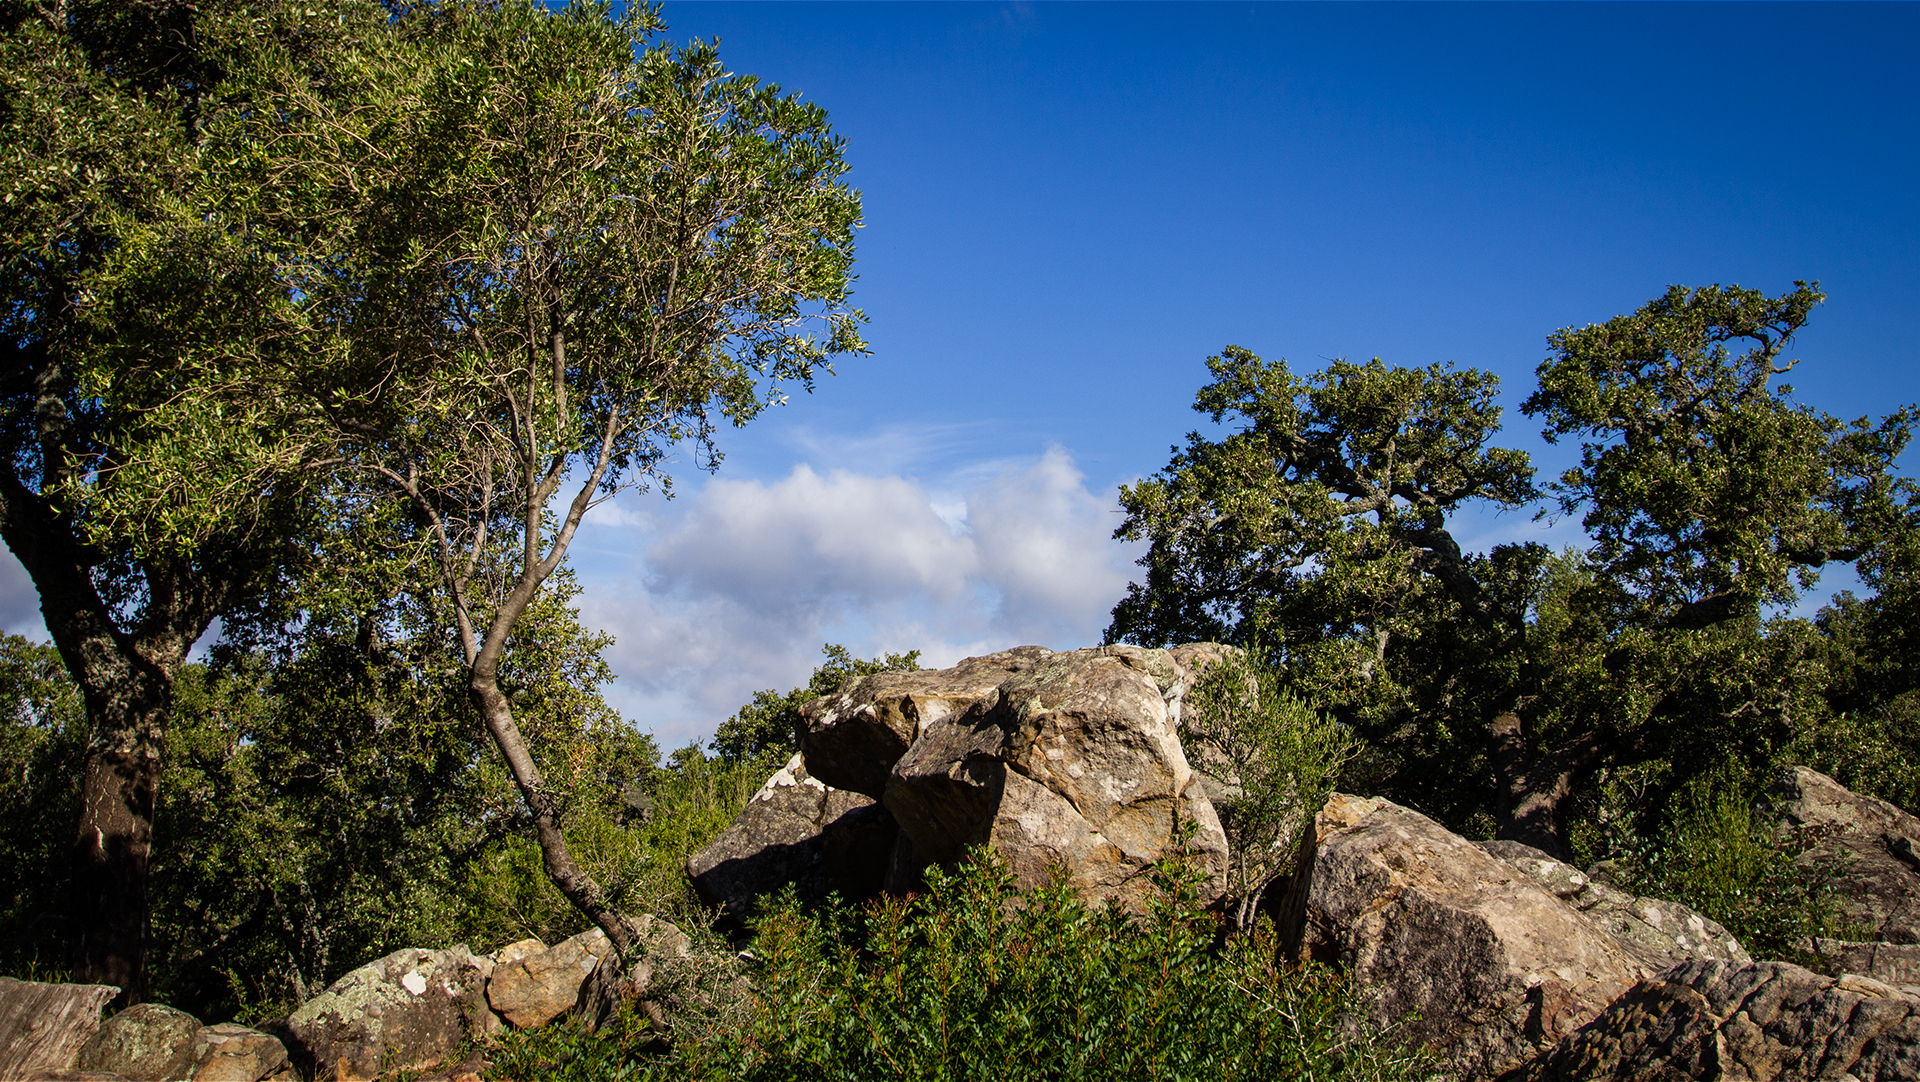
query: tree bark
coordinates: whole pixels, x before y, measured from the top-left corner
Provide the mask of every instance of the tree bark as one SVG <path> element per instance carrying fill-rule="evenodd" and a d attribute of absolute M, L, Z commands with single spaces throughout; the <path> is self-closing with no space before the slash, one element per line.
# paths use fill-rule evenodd
<path fill-rule="evenodd" d="M 206 630 L 225 591 L 157 568 L 147 570 L 147 602 L 134 634 L 120 629 L 89 574 L 90 555 L 77 538 L 75 524 L 14 478 L 0 478 L 0 534 L 36 584 L 47 629 L 83 696 L 91 731 L 83 771 L 81 808 L 72 845 L 68 908 L 70 959 L 77 980 L 120 987 L 119 1004 L 140 1002 L 147 994 L 148 882 L 154 811 L 164 756 L 164 738 L 171 712 L 173 679 L 193 642 Z"/>
<path fill-rule="evenodd" d="M 1572 852 L 1566 837 L 1565 810 L 1577 787 L 1599 759 L 1604 746 L 1596 733 L 1586 733 L 1554 749 L 1535 750 L 1526 736 L 1524 722 L 1518 710 L 1504 710 L 1488 724 L 1489 745 L 1496 772 L 1498 789 L 1496 838 L 1534 846 L 1558 860 L 1571 860 Z"/>

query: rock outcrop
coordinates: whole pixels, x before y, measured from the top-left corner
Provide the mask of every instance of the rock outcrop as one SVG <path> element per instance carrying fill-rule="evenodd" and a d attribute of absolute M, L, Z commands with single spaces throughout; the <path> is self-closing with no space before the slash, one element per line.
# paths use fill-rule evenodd
<path fill-rule="evenodd" d="M 502 1031 L 502 1023 L 487 1003 L 487 985 L 494 964 L 488 956 L 474 956 L 463 946 L 444 950 L 403 949 L 353 971 L 269 1029 L 282 1039 L 303 1073 L 320 1082 L 367 1082 L 386 1072 L 422 1070 L 447 1060 L 466 1040 Z"/>
<path fill-rule="evenodd" d="M 192 1044 L 192 1068 L 188 1078 L 193 1082 L 260 1082 L 289 1062 L 288 1053 L 282 1042 L 271 1035 L 234 1023 L 222 1023 L 197 1029 Z"/>
<path fill-rule="evenodd" d="M 1481 848 L 1521 870 L 1614 939 L 1649 968 L 1657 972 L 1694 959 L 1720 960 L 1743 964 L 1753 961 L 1744 948 L 1724 927 L 1677 902 L 1633 896 L 1594 878 L 1534 847 L 1511 841 L 1479 842 Z"/>
<path fill-rule="evenodd" d="M 1829 976 L 1859 975 L 1874 979 L 1914 994 L 1920 994 L 1920 945 L 1879 942 L 1856 942 L 1817 938 L 1804 942 L 1804 952 L 1817 961 L 1812 968 Z"/>
<path fill-rule="evenodd" d="M 80 1050 L 75 1066 L 82 1070 L 107 1072 L 140 1082 L 169 1082 L 190 1077 L 194 1061 L 194 1038 L 202 1026 L 198 1019 L 177 1009 L 154 1003 L 139 1003 L 119 1012 L 102 1023 L 98 1033 Z"/>
<path fill-rule="evenodd" d="M 594 928 L 568 939 L 549 949 L 534 951 L 519 943 L 516 957 L 494 966 L 485 989 L 488 1005 L 515 1028 L 540 1027 L 573 1007 L 581 986 L 603 958 L 613 953 L 612 945 L 602 930 Z"/>
<path fill-rule="evenodd" d="M 1785 835 L 1806 849 L 1794 861 L 1810 876 L 1826 879 L 1838 907 L 1840 920 L 1852 929 L 1854 940 L 1920 945 L 1920 819 L 1885 801 L 1851 792 L 1831 778 L 1803 767 L 1790 768 L 1764 795 L 1766 810 L 1777 818 Z"/>
<path fill-rule="evenodd" d="M 1501 1082 L 1661 1082 L 1665 1080 L 1722 1079 L 1749 1082 L 1796 1082 L 1829 1079 L 1857 1082 L 1906 1082 L 1920 1077 L 1920 1000 L 1876 981 L 1858 977 L 1830 978 L 1780 961 L 1742 964 L 1702 960 L 1679 966 L 1657 978 L 1637 984 L 1599 1015 L 1538 1059 L 1505 1076 Z"/>
<path fill-rule="evenodd" d="M 1187 760 L 1177 735 L 1178 708 L 1189 673 L 1169 651 L 1111 646 L 1042 656 L 1033 647 L 1001 654 L 1006 679 L 957 713 L 915 707 L 916 738 L 892 767 L 881 800 L 923 860 L 953 863 L 972 845 L 987 845 L 1005 858 L 1022 886 L 1040 885 L 1058 868 L 1088 899 L 1138 906 L 1147 890 L 1148 874 L 1183 838 L 1217 895 L 1224 882 L 1227 844 L 1215 813 Z M 855 702 L 868 693 L 857 684 L 840 698 Z"/>
<path fill-rule="evenodd" d="M 1611 1001 L 1651 973 L 1644 962 L 1529 876 L 1424 816 L 1386 801 L 1335 794 L 1307 832 L 1295 876 L 1282 903 L 1281 933 L 1290 955 L 1338 965 L 1348 972 L 1373 1024 L 1398 1028 L 1399 1038 L 1432 1048 L 1465 1077 L 1488 1077 L 1520 1064 L 1598 1016 Z"/>
<path fill-rule="evenodd" d="M 703 903 L 721 908 L 738 921 L 754 915 L 756 899 L 792 882 L 803 900 L 817 902 L 836 892 L 847 903 L 865 902 L 882 892 L 898 833 L 894 819 L 868 795 L 825 785 L 810 773 L 799 754 L 767 780 L 728 829 L 687 861 L 687 874 Z"/>
<path fill-rule="evenodd" d="M 1038 646 L 1024 646 L 980 657 L 968 658 L 945 670 L 891 671 L 863 677 L 834 694 L 809 703 L 801 709 L 806 726 L 800 737 L 801 753 L 812 776 L 827 786 L 881 799 L 892 767 L 931 724 L 962 712 L 993 692 L 1015 674 L 1026 671 L 1052 655 L 1052 651 Z"/>

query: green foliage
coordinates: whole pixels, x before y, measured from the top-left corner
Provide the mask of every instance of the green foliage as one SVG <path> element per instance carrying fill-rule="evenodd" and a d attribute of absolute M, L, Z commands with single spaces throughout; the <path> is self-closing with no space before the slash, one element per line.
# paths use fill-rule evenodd
<path fill-rule="evenodd" d="M 809 682 L 782 695 L 770 689 L 755 692 L 751 701 L 719 726 L 711 746 L 722 758 L 737 761 L 767 756 L 785 759 L 795 751 L 801 726 L 800 708 L 815 698 L 832 694 L 850 680 L 882 671 L 917 671 L 920 652 L 889 653 L 871 660 L 855 659 L 844 646 L 830 643 L 822 647 L 826 660 L 815 668 Z"/>
<path fill-rule="evenodd" d="M 68 854 L 78 813 L 80 768 L 89 731 L 77 691 L 53 648 L 12 635 L 0 635 L 0 804 L 0 972 L 21 977 L 32 971 L 49 980 L 64 972 L 67 956 L 62 901 L 67 891 Z"/>
<path fill-rule="evenodd" d="M 677 750 L 663 766 L 645 772 L 636 784 L 624 788 L 622 802 L 575 803 L 568 818 L 567 841 L 576 858 L 607 888 L 615 903 L 630 912 L 653 912 L 686 927 L 704 926 L 709 916 L 692 892 L 685 873 L 686 860 L 727 828 L 778 764 L 769 759 L 730 760 L 704 757 L 696 746 Z M 588 923 L 551 884 L 543 868 L 540 850 L 530 839 L 517 835 L 498 839 L 469 869 L 462 889 L 465 935 L 490 949 L 527 936 L 550 943 L 588 928 Z"/>
<path fill-rule="evenodd" d="M 1756 959 L 1796 959 L 1807 936 L 1850 938 L 1839 925 L 1826 885 L 1839 868 L 1808 869 L 1794 865 L 1798 852 L 1782 843 L 1771 820 L 1754 803 L 1759 788 L 1736 770 L 1722 768 L 1692 779 L 1665 808 L 1647 809 L 1641 820 L 1652 827 L 1644 836 L 1633 820 L 1617 820 L 1609 840 L 1609 873 L 1619 886 L 1636 894 L 1678 901 L 1725 926 Z"/>
<path fill-rule="evenodd" d="M 1359 753 L 1359 741 L 1349 728 L 1328 718 L 1283 688 L 1283 673 L 1260 660 L 1258 641 L 1246 651 L 1235 651 L 1209 666 L 1184 700 L 1180 724 L 1181 743 L 1197 767 L 1223 784 L 1213 801 L 1229 843 L 1229 891 L 1235 902 L 1235 922 L 1240 932 L 1250 931 L 1265 888 L 1279 877 L 1290 873 L 1302 832 L 1314 814 L 1324 806 L 1345 766 Z"/>
<path fill-rule="evenodd" d="M 1121 538 L 1146 542 L 1145 576 L 1115 608 L 1108 636 L 1148 645 L 1207 639 L 1244 643 L 1262 629 L 1287 687 L 1353 727 L 1367 742 L 1341 784 L 1389 796 L 1450 823 L 1565 851 L 1575 807 L 1599 808 L 1596 780 L 1606 772 L 1658 764 L 1652 809 L 1731 757 L 1748 773 L 1806 755 L 1841 764 L 1840 743 L 1869 752 L 1853 775 L 1911 801 L 1913 785 L 1899 760 L 1913 739 L 1898 702 L 1920 684 L 1911 628 L 1920 620 L 1920 487 L 1895 470 L 1920 415 L 1902 408 L 1877 421 L 1843 422 L 1795 401 L 1775 379 L 1795 365 L 1782 352 L 1822 296 L 1804 283 L 1777 299 L 1737 287 L 1673 288 L 1631 315 L 1554 334 L 1525 411 L 1543 419 L 1548 440 L 1579 439 L 1582 459 L 1549 490 L 1561 513 L 1581 512 L 1591 543 L 1556 555 L 1535 544 L 1466 552 L 1449 520 L 1473 503 L 1515 509 L 1540 503 L 1525 454 L 1498 446 L 1497 382 L 1483 371 L 1334 363 L 1306 378 L 1235 347 L 1212 359 L 1194 408 L 1229 430 L 1217 437 L 1193 433 L 1158 475 L 1123 489 Z M 1877 595 L 1837 606 L 1818 622 L 1776 616 L 1833 563 L 1853 563 Z"/>
<path fill-rule="evenodd" d="M 1342 1025 L 1350 1003 L 1340 980 L 1329 971 L 1279 965 L 1270 932 L 1222 941 L 1217 919 L 1196 904 L 1192 881 L 1175 870 L 1161 879 L 1162 891 L 1138 919 L 1113 908 L 1092 911 L 1063 883 L 1019 895 L 1007 870 L 982 852 L 958 872 L 931 871 L 926 895 L 874 904 L 863 911 L 805 912 L 790 894 L 761 920 L 752 950 L 751 996 L 678 1021 L 672 1050 L 655 1047 L 638 1028 L 601 1037 L 562 1030 L 511 1036 L 492 1073 L 501 1078 L 847 1079 L 955 1079 L 979 1077 L 982 1071 L 1009 1079 L 1391 1079 L 1423 1077 L 1422 1060 L 1394 1048 L 1387 1035 Z"/>

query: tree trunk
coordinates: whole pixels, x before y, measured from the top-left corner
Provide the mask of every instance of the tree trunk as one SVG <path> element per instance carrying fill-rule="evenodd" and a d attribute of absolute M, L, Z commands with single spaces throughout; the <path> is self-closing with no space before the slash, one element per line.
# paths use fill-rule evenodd
<path fill-rule="evenodd" d="M 65 665 L 81 691 L 91 729 L 82 782 L 82 805 L 71 853 L 70 899 L 65 913 L 75 979 L 120 987 L 119 1005 L 142 1001 L 147 991 L 148 876 L 154 813 L 172 699 L 172 680 L 189 647 L 211 622 L 209 603 L 220 593 L 204 588 L 184 592 L 173 576 L 149 573 L 139 638 L 121 631 L 92 581 L 86 551 L 76 538 L 74 524 L 14 479 L 0 479 L 0 533 L 31 577 L 39 593 L 44 620 Z"/>
<path fill-rule="evenodd" d="M 512 716 L 510 705 L 500 690 L 490 663 L 483 660 L 470 670 L 469 691 L 497 748 L 502 752 L 532 820 L 545 869 L 551 881 L 574 906 L 604 932 L 623 960 L 630 964 L 637 961 L 638 935 L 629 917 L 611 905 L 603 888 L 575 862 L 555 816 L 552 798 Z"/>
<path fill-rule="evenodd" d="M 1598 760 L 1603 746 L 1597 734 L 1587 733 L 1556 748 L 1536 751 L 1525 736 L 1523 720 L 1517 710 L 1502 711 L 1488 724 L 1489 742 L 1497 777 L 1498 795 L 1496 838 L 1534 846 L 1558 860 L 1571 860 L 1572 852 L 1566 836 L 1565 810 L 1577 787 Z"/>

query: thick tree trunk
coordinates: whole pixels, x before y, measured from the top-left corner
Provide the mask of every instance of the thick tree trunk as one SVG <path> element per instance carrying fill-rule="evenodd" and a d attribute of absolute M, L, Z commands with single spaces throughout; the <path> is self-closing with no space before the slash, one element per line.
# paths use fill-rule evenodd
<path fill-rule="evenodd" d="M 184 592 L 173 578 L 151 574 L 139 637 L 121 631 L 92 581 L 86 551 L 76 538 L 73 524 L 17 481 L 0 480 L 0 533 L 36 584 L 47 629 L 83 696 L 91 730 L 82 782 L 82 805 L 71 852 L 70 896 L 66 912 L 72 965 L 76 979 L 121 987 L 120 1004 L 139 1002 L 147 992 L 148 877 L 154 814 L 172 698 L 172 681 L 185 652 L 210 623 L 213 594 L 204 588 Z"/>
<path fill-rule="evenodd" d="M 103 717 L 90 708 L 94 723 L 82 781 L 82 807 L 72 853 L 71 909 L 73 965 L 83 980 L 122 987 L 122 1002 L 142 1002 L 148 992 L 145 961 L 148 935 L 148 881 L 154 813 L 163 759 L 163 740 L 170 711 L 171 679 L 135 680 L 135 687 L 112 697 L 88 695 L 88 699 L 107 698 Z"/>
<path fill-rule="evenodd" d="M 1524 723 L 1518 711 L 1510 710 L 1499 713 L 1488 725 L 1490 749 L 1497 776 L 1498 792 L 1496 838 L 1531 845 L 1562 861 L 1572 859 L 1566 831 L 1565 811 L 1577 787 L 1598 760 L 1603 746 L 1596 734 L 1585 734 L 1556 748 L 1536 751 L 1524 734 Z"/>

